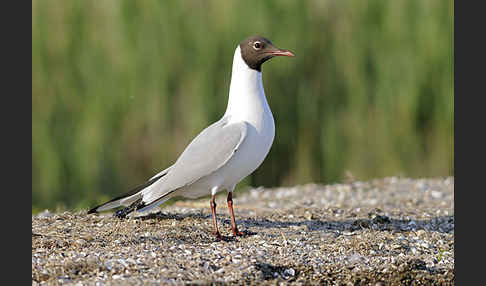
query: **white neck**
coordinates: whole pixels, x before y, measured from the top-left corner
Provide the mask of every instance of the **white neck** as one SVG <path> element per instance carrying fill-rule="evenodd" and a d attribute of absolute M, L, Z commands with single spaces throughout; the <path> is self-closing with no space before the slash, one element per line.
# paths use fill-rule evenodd
<path fill-rule="evenodd" d="M 228 104 L 225 114 L 231 116 L 230 120 L 247 121 L 254 124 L 259 125 L 263 124 L 264 117 L 269 115 L 273 118 L 265 96 L 262 80 L 262 75 L 259 71 L 249 68 L 241 55 L 240 47 L 238 46 L 235 51 L 233 62 Z"/>

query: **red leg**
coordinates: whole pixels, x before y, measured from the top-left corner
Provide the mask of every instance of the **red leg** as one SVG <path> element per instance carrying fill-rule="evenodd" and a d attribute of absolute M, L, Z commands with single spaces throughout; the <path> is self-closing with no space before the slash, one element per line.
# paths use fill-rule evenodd
<path fill-rule="evenodd" d="M 245 234 L 242 232 L 238 231 L 238 230 L 235 219 L 233 208 L 232 192 L 228 192 L 227 201 L 228 206 L 230 214 L 232 227 L 232 231 L 234 236 L 242 236 Z"/>
<path fill-rule="evenodd" d="M 214 230 L 213 234 L 219 239 L 221 239 L 222 238 L 220 233 L 219 232 L 216 219 L 216 210 L 215 195 L 212 195 L 211 198 L 210 203 L 212 214 L 212 218 L 213 222 Z"/>

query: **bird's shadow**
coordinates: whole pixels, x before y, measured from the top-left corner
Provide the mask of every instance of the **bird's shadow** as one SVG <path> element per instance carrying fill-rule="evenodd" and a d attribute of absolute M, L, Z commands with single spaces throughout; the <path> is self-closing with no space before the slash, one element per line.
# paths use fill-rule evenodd
<path fill-rule="evenodd" d="M 368 229 L 378 231 L 405 232 L 423 230 L 444 233 L 452 233 L 454 230 L 454 216 L 440 216 L 429 219 L 398 219 L 383 215 L 374 215 L 369 218 L 348 219 L 335 221 L 316 219 L 310 219 L 294 221 L 286 221 L 272 220 L 264 218 L 245 218 L 237 220 L 238 225 L 245 234 L 243 237 L 223 236 L 219 240 L 212 234 L 212 230 L 204 229 L 199 229 L 199 227 L 188 225 L 178 225 L 179 231 L 170 234 L 169 237 L 177 242 L 190 243 L 196 240 L 203 243 L 211 243 L 221 241 L 231 242 L 240 239 L 257 234 L 259 229 L 293 229 L 290 231 L 319 232 L 324 232 L 332 233 L 337 236 L 362 230 Z M 211 214 L 205 214 L 201 211 L 181 214 L 175 213 L 160 212 L 162 211 L 137 217 L 137 219 L 146 220 L 164 220 L 173 219 L 180 221 L 189 218 L 200 220 L 211 219 Z M 229 227 L 231 223 L 230 219 L 218 215 L 218 224 L 223 227 Z M 158 240 L 155 236 L 152 239 Z"/>
<path fill-rule="evenodd" d="M 209 232 L 205 229 L 195 229 L 194 227 L 185 225 L 179 225 L 180 231 L 172 234 L 171 235 L 173 239 L 182 242 L 193 242 L 197 240 L 204 243 L 209 243 L 222 241 L 229 242 L 236 241 L 239 239 L 258 234 L 248 229 L 242 230 L 243 236 L 221 235 L 218 239 L 211 231 Z M 179 213 L 168 213 L 160 211 L 154 213 L 150 213 L 146 215 L 142 215 L 135 217 L 135 219 L 146 220 L 173 220 L 181 221 L 188 218 L 202 220 L 211 219 L 212 215 L 204 214 L 203 212 Z M 229 219 L 224 219 L 217 215 L 218 219 L 218 224 L 222 224 L 222 227 L 228 227 L 232 225 Z M 153 240 L 166 240 L 164 239 L 150 238 Z"/>
<path fill-rule="evenodd" d="M 141 215 L 134 218 L 144 220 L 153 220 L 151 219 L 159 220 L 163 220 L 174 219 L 178 221 L 181 221 L 187 218 L 200 219 L 205 219 L 210 218 L 210 215 L 207 215 L 202 212 L 196 213 L 190 212 L 192 213 L 185 213 L 181 214 L 177 213 L 168 213 L 160 211 L 158 212 L 150 213 L 145 215 Z"/>

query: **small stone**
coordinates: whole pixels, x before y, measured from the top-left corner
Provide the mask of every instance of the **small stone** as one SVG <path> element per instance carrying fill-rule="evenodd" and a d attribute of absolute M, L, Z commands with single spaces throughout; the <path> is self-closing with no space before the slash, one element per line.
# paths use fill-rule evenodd
<path fill-rule="evenodd" d="M 442 193 L 438 191 L 433 190 L 430 192 L 432 197 L 436 199 L 438 199 L 442 198 L 443 193 L 442 195 Z"/>
<path fill-rule="evenodd" d="M 307 210 L 304 214 L 304 217 L 308 220 L 312 220 L 313 218 L 313 214 L 308 211 Z"/>
<path fill-rule="evenodd" d="M 285 275 L 283 276 L 292 276 L 292 278 L 295 274 L 295 270 L 292 268 L 287 268 L 289 269 L 285 269 L 283 274 Z"/>
<path fill-rule="evenodd" d="M 44 211 L 36 215 L 38 216 L 35 217 L 40 218 L 48 218 L 53 216 L 53 215 L 49 210 L 45 209 Z"/>

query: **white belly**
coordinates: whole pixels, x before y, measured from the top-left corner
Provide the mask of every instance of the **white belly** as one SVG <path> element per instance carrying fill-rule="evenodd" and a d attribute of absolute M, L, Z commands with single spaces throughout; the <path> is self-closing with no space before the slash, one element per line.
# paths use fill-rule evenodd
<path fill-rule="evenodd" d="M 264 160 L 268 153 L 273 143 L 275 131 L 274 126 L 273 117 L 267 121 L 264 128 L 260 131 L 250 124 L 247 131 L 247 136 L 239 149 L 229 161 L 221 170 L 221 173 L 224 177 L 223 186 L 229 188 L 235 185 L 258 168 Z"/>
<path fill-rule="evenodd" d="M 268 153 L 273 143 L 275 132 L 274 120 L 270 112 L 264 119 L 260 126 L 249 123 L 246 137 L 231 159 L 222 167 L 212 174 L 202 178 L 192 184 L 181 189 L 177 192 L 180 196 L 191 198 L 196 198 L 206 196 L 211 193 L 211 188 L 218 187 L 218 192 L 227 189 L 231 190 L 239 182 L 258 168 L 264 160 Z"/>

